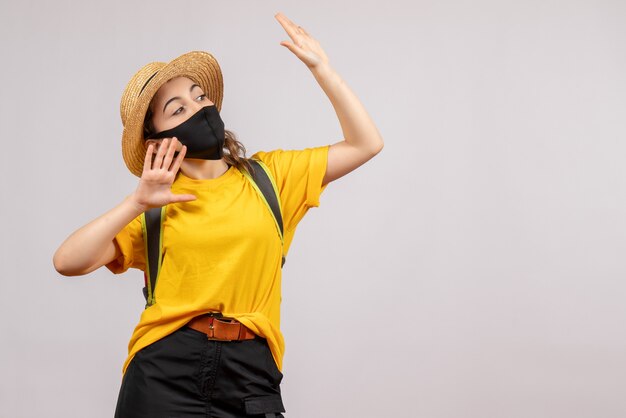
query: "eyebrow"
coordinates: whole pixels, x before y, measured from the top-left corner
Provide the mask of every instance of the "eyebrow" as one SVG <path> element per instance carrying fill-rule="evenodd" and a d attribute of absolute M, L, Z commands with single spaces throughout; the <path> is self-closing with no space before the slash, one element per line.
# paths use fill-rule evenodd
<path fill-rule="evenodd" d="M 172 101 L 180 99 L 181 98 L 177 96 L 169 99 L 165 104 L 163 108 L 163 113 L 164 113 L 166 108 Z M 201 87 L 197 84 L 193 84 L 190 88 L 189 90 L 190 92 L 196 87 Z"/>

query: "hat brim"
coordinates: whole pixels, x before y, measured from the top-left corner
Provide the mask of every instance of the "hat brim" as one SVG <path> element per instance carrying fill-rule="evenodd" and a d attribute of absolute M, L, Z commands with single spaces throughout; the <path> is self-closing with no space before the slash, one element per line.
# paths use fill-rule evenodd
<path fill-rule="evenodd" d="M 152 76 L 144 86 L 135 86 L 140 89 L 139 95 L 127 118 L 122 135 L 122 152 L 124 160 L 129 170 L 135 175 L 140 177 L 143 171 L 143 166 L 147 149 L 143 136 L 145 115 L 152 99 L 160 87 L 168 81 L 174 78 L 183 76 L 189 78 L 200 86 L 219 111 L 221 107 L 223 96 L 223 80 L 221 70 L 217 61 L 211 54 L 201 51 L 193 51 L 182 55 L 168 63 Z"/>

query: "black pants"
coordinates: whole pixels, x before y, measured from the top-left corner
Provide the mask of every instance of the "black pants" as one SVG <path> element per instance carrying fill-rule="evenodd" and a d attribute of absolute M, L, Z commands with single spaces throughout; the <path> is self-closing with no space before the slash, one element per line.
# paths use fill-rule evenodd
<path fill-rule="evenodd" d="M 208 340 L 205 334 L 187 327 L 184 327 L 139 351 L 130 363 L 123 378 L 114 418 L 184 418 L 191 417 L 214 418 L 247 418 L 251 417 L 266 418 L 281 418 L 284 411 L 279 386 L 283 376 L 277 367 L 265 339 L 258 337 L 252 340 L 225 342 Z"/>

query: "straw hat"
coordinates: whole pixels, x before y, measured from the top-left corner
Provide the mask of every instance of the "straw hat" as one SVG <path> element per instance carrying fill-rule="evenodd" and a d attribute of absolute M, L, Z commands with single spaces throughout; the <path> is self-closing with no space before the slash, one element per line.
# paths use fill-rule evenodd
<path fill-rule="evenodd" d="M 147 148 L 144 141 L 143 130 L 145 116 L 151 100 L 160 87 L 170 79 L 181 76 L 189 78 L 200 86 L 219 111 L 221 107 L 223 96 L 223 80 L 221 70 L 217 61 L 210 53 L 199 51 L 194 51 L 182 55 L 168 63 L 160 62 L 149 63 L 142 68 L 131 78 L 122 95 L 120 106 L 120 112 L 123 126 L 122 143 L 122 152 L 124 160 L 129 170 L 135 175 L 140 177 L 143 170 L 143 165 Z"/>

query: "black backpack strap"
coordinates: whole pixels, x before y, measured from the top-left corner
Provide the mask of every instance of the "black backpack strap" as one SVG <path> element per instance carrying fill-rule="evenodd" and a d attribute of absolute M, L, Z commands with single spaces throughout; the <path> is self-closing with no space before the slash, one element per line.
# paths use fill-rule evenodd
<path fill-rule="evenodd" d="M 268 206 L 272 214 L 276 224 L 281 241 L 283 241 L 284 231 L 280 202 L 278 198 L 278 190 L 272 178 L 268 168 L 260 161 L 252 159 L 248 159 L 253 168 L 252 172 L 249 174 L 253 181 L 253 183 L 261 194 Z M 282 257 L 281 267 L 284 265 L 285 261 L 284 253 Z"/>
<path fill-rule="evenodd" d="M 145 275 L 146 277 L 146 286 L 144 289 L 144 295 L 146 299 L 146 307 L 151 306 L 155 301 L 154 293 L 156 286 L 162 260 L 162 242 L 163 222 L 166 206 L 147 210 L 142 216 L 142 227 L 144 236 L 146 267 Z"/>
<path fill-rule="evenodd" d="M 276 221 L 280 232 L 281 237 L 284 235 L 283 224 L 280 204 L 278 200 L 277 191 L 275 190 L 273 182 L 266 170 L 257 160 L 251 159 L 249 161 L 254 168 L 252 176 L 267 202 L 268 203 Z"/>

